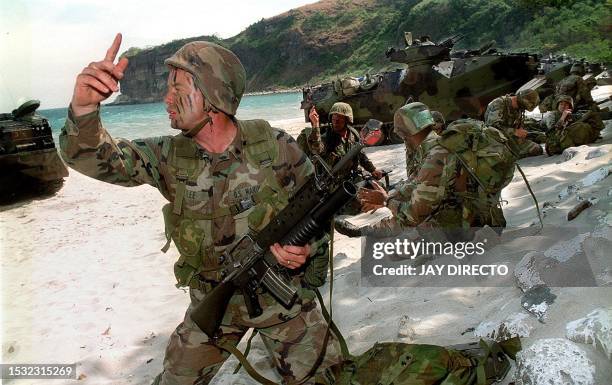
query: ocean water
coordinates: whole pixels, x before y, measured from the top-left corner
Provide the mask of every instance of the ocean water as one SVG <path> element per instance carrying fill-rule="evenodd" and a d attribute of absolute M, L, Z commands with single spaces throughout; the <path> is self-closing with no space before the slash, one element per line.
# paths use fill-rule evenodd
<path fill-rule="evenodd" d="M 119 137 L 129 139 L 133 139 L 153 136 L 174 135 L 179 132 L 170 127 L 168 116 L 165 110 L 165 104 L 160 102 L 147 104 L 112 106 L 101 106 L 101 118 L 105 127 L 113 137 Z M 304 121 L 303 112 L 300 108 L 300 102 L 303 95 L 299 92 L 294 93 L 285 93 L 261 95 L 244 96 L 237 112 L 238 119 L 264 119 L 270 121 L 273 126 L 277 126 L 286 122 Z M 56 141 L 65 122 L 67 108 L 57 108 L 37 111 L 49 120 Z"/>

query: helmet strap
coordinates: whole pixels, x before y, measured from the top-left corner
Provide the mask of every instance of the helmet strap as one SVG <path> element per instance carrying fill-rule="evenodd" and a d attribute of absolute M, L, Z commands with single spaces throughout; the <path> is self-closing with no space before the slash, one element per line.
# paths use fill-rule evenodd
<path fill-rule="evenodd" d="M 199 124 L 198 123 L 195 127 L 188 130 L 184 130 L 183 133 L 184 136 L 191 138 L 195 136 L 208 124 L 210 124 L 211 128 L 211 132 L 212 130 L 212 118 L 207 113 L 206 116 Z"/>
<path fill-rule="evenodd" d="M 183 131 L 183 135 L 191 138 L 195 136 L 208 124 L 210 124 L 211 134 L 213 129 L 212 122 L 212 118 L 210 115 L 211 112 L 215 113 L 219 112 L 207 101 L 205 97 L 203 100 L 203 107 L 205 114 L 205 118 L 195 126 L 195 127 L 185 131 Z"/>

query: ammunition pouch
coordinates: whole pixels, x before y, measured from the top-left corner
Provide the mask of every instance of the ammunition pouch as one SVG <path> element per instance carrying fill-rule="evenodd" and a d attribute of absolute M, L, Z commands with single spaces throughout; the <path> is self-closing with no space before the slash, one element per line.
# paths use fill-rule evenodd
<path fill-rule="evenodd" d="M 174 273 L 177 280 L 177 287 L 197 285 L 197 282 L 193 282 L 193 278 L 199 274 L 213 281 L 220 281 L 218 273 L 219 267 L 218 258 L 212 246 L 204 246 L 202 245 L 206 236 L 205 232 L 198 220 L 189 215 L 184 215 L 190 211 L 186 211 L 181 216 L 174 214 L 172 210 L 173 205 L 169 203 L 162 208 L 165 225 L 165 230 L 167 241 L 166 245 L 162 251 L 167 251 L 170 241 L 174 242 L 180 255 L 174 266 Z"/>

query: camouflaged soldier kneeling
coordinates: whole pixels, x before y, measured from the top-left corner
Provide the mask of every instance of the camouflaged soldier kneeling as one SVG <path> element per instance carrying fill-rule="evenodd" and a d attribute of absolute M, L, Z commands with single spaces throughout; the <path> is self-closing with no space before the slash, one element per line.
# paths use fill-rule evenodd
<path fill-rule="evenodd" d="M 570 96 L 562 95 L 556 99 L 556 109 L 547 113 L 544 118 L 544 123 L 547 128 L 546 153 L 549 155 L 561 154 L 564 149 L 575 146 L 592 143 L 598 138 L 603 125 L 600 118 L 596 112 L 590 110 L 580 114 L 573 114 L 573 100 Z"/>
<path fill-rule="evenodd" d="M 505 220 L 499 203 L 501 191 L 513 178 L 516 159 L 507 147 L 505 136 L 495 128 L 485 126 L 482 122 L 470 119 L 462 119 L 451 123 L 426 153 L 422 164 L 417 173 L 405 183 L 397 188 L 394 194 L 389 196 L 381 187 L 375 190 L 361 189 L 357 195 L 365 210 L 372 210 L 386 205 L 392 212 L 396 221 L 403 227 L 425 226 L 455 229 L 488 226 L 500 228 L 505 227 Z M 394 115 L 394 129 L 397 135 L 403 138 L 407 146 L 418 147 L 434 128 L 434 120 L 426 105 L 416 101 L 402 107 Z"/>
<path fill-rule="evenodd" d="M 204 384 L 209 382 L 230 354 L 218 346 L 225 344 L 236 345 L 251 326 L 258 330 L 279 373 L 287 384 L 298 382 L 310 372 L 322 351 L 327 325 L 315 301 L 315 294 L 309 287 L 323 282 L 308 281 L 311 262 L 327 257 L 322 242 L 302 247 L 273 245 L 270 249 L 276 260 L 290 272 L 299 297 L 292 308 L 286 309 L 266 291 L 257 296 L 264 314 L 250 319 L 241 293 L 232 297 L 222 322 L 218 338 L 213 341 L 192 322 L 190 313 L 221 279 L 219 272 L 221 253 L 248 231 L 262 229 L 287 203 L 288 197 L 302 185 L 313 171 L 313 166 L 288 133 L 272 128 L 263 120 L 239 121 L 235 116 L 245 85 L 245 71 L 238 58 L 230 51 L 213 43 L 199 41 L 186 44 L 165 62 L 169 67 L 168 88 L 165 100 L 172 127 L 183 132 L 177 135 L 133 140 L 113 139 L 101 125 L 98 105 L 115 91 L 127 65 L 126 59 L 113 63 L 122 38 L 118 34 L 104 60 L 89 64 L 78 77 L 67 121 L 60 137 L 63 158 L 73 168 L 96 179 L 125 186 L 148 184 L 156 187 L 169 202 L 163 209 L 168 242 L 165 251 L 173 240 L 180 254 L 174 268 L 178 286 L 189 286 L 191 302 L 183 321 L 171 335 L 164 361 L 164 370 L 155 380 L 154 384 Z M 337 339 L 331 337 L 318 371 L 341 360 Z"/>
<path fill-rule="evenodd" d="M 536 90 L 523 90 L 514 95 L 507 95 L 496 98 L 488 104 L 484 117 L 486 125 L 494 127 L 503 132 L 505 136 L 509 139 L 509 144 L 513 152 L 521 158 L 540 155 L 543 153 L 541 146 L 527 138 L 528 132 L 525 128 L 524 119 L 525 110 L 531 111 L 539 104 L 539 96 Z"/>

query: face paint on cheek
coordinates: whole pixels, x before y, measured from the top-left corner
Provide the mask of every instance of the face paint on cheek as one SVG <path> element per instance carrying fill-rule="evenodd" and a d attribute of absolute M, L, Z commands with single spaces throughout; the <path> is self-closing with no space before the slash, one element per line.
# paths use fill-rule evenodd
<path fill-rule="evenodd" d="M 191 95 L 187 95 L 188 102 L 190 110 L 193 111 L 193 105 Z"/>
<path fill-rule="evenodd" d="M 179 95 L 177 95 L 176 98 L 175 105 L 177 109 L 178 114 L 181 115 L 182 115 L 184 111 L 182 107 L 182 101 L 181 103 L 182 97 Z"/>
<path fill-rule="evenodd" d="M 182 114 L 183 113 L 185 112 L 185 107 L 184 98 L 182 95 L 179 99 L 179 106 L 177 106 Z"/>

